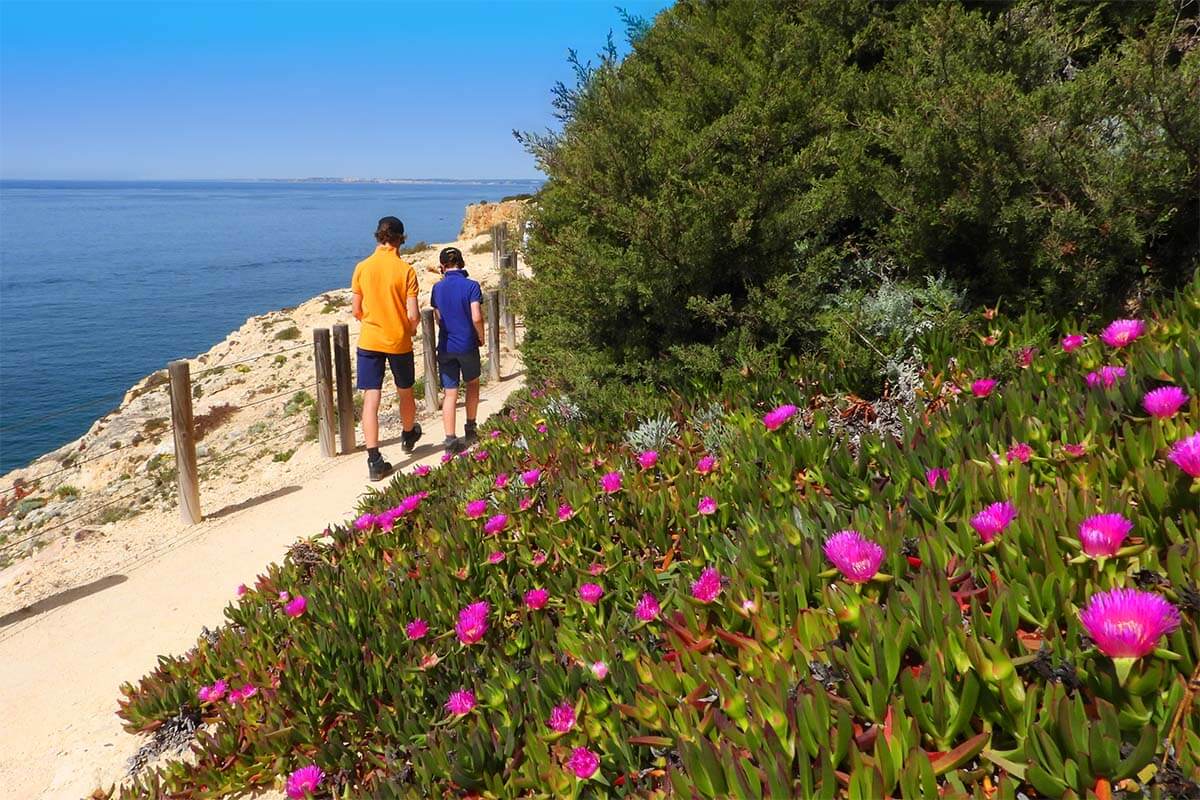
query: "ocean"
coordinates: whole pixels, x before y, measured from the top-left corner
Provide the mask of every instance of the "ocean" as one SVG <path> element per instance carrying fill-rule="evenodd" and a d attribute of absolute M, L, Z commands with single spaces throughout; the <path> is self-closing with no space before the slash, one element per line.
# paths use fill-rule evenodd
<path fill-rule="evenodd" d="M 537 190 L 540 180 L 385 184 L 296 182 L 120 182 L 0 181 L 0 474 L 82 435 L 96 419 L 117 406 L 129 385 L 173 359 L 206 351 L 251 316 L 299 303 L 324 291 L 348 285 L 354 264 L 372 251 L 374 226 L 379 217 L 393 214 L 404 220 L 409 243 L 456 239 L 466 204 Z"/>

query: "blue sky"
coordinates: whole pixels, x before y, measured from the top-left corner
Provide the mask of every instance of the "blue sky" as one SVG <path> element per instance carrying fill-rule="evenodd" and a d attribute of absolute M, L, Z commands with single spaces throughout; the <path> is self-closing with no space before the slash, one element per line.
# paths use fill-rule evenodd
<path fill-rule="evenodd" d="M 479 178 L 537 176 L 533 161 L 511 137 L 511 129 L 539 130 L 553 124 L 549 91 L 556 80 L 569 80 L 568 47 L 590 57 L 601 48 L 610 29 L 621 46 L 625 43 L 617 6 L 648 18 L 670 3 L 665 0 L 516 0 L 512 2 L 135 2 L 0 2 L 0 179 L 135 179 L 341 176 Z"/>

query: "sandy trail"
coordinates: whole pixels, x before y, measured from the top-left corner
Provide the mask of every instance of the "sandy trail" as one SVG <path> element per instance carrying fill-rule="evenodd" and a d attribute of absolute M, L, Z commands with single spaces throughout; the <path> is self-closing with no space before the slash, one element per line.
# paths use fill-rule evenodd
<path fill-rule="evenodd" d="M 368 487 L 364 455 L 358 453 L 331 459 L 295 459 L 310 466 L 301 474 L 288 475 L 291 484 L 190 528 L 179 522 L 163 525 L 156 549 L 137 555 L 103 577 L 65 591 L 24 611 L 0 617 L 0 780 L 4 797 L 25 799 L 78 798 L 120 780 L 126 760 L 145 740 L 124 733 L 115 714 L 120 683 L 137 679 L 155 666 L 157 655 L 182 653 L 194 645 L 202 625 L 214 628 L 224 623 L 223 611 L 240 583 L 251 584 L 268 563 L 281 559 L 292 542 L 349 518 L 358 498 Z M 384 452 L 398 469 L 410 470 L 416 463 L 440 463 L 441 422 L 428 415 L 422 420 L 425 434 L 414 455 L 403 458 L 398 443 L 384 442 Z M 523 385 L 523 371 L 512 356 L 504 362 L 503 380 L 483 388 L 479 420 L 499 411 L 509 393 Z"/>

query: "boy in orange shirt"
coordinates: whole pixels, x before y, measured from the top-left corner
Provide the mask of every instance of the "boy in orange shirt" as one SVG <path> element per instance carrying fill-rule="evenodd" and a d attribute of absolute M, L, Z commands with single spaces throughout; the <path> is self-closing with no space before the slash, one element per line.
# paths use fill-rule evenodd
<path fill-rule="evenodd" d="M 404 226 L 397 217 L 387 216 L 379 221 L 375 235 L 378 246 L 373 254 L 356 265 L 351 282 L 354 317 L 362 322 L 357 353 L 357 388 L 364 391 L 362 425 L 368 453 L 368 469 L 370 481 L 382 480 L 393 472 L 393 466 L 382 458 L 378 445 L 378 413 L 385 370 L 390 366 L 400 397 L 400 411 L 403 428 L 401 443 L 404 452 L 411 453 L 422 434 L 420 426 L 415 423 L 415 403 L 413 392 L 415 373 L 412 338 L 419 322 L 418 285 L 415 270 L 399 256 L 398 249 L 405 241 Z"/>

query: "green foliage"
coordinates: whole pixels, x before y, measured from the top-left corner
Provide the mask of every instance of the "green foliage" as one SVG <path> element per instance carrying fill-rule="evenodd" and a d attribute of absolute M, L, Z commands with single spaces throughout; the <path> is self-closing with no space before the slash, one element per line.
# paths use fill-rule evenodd
<path fill-rule="evenodd" d="M 73 499 L 78 497 L 80 493 L 78 488 L 72 485 L 64 484 L 55 489 L 54 496 L 61 499 Z"/>
<path fill-rule="evenodd" d="M 469 252 L 475 254 L 491 253 L 494 247 L 493 238 L 489 237 L 474 244 L 470 247 Z"/>
<path fill-rule="evenodd" d="M 964 292 L 969 302 L 1005 303 L 1088 317 L 1184 282 L 1198 261 L 1197 201 L 1200 176 L 1200 65 L 1195 2 L 1069 4 L 1034 1 L 979 3 L 758 0 L 681 0 L 650 24 L 630 19 L 632 53 L 620 63 L 610 48 L 595 67 L 572 58 L 578 84 L 555 88 L 561 131 L 521 136 L 549 177 L 538 198 L 528 255 L 537 277 L 527 288 L 525 354 L 533 374 L 561 380 L 651 379 L 676 385 L 770 369 L 786 352 L 844 366 L 845 387 L 876 394 L 895 330 L 864 344 L 841 315 L 884 283 L 922 293 L 931 277 Z"/>
<path fill-rule="evenodd" d="M 299 339 L 301 335 L 299 328 L 293 325 L 294 326 L 289 326 L 277 332 L 273 338 L 279 341 L 289 341 Z"/>
<path fill-rule="evenodd" d="M 432 246 L 427 242 L 422 240 L 413 244 L 399 248 L 399 253 L 405 255 L 418 253 L 431 248 Z"/>

